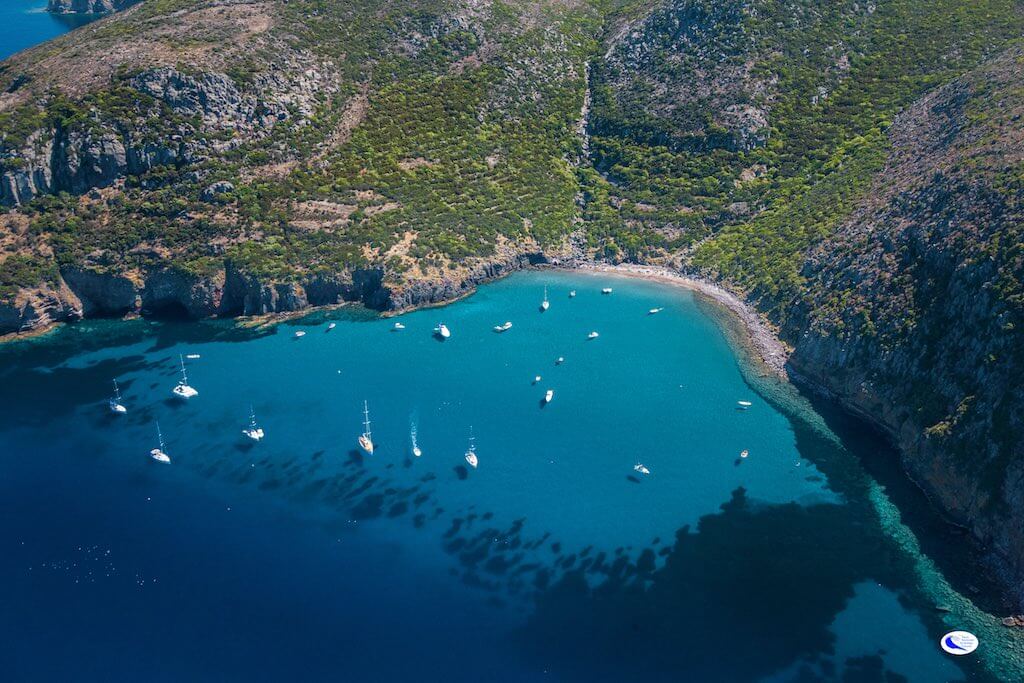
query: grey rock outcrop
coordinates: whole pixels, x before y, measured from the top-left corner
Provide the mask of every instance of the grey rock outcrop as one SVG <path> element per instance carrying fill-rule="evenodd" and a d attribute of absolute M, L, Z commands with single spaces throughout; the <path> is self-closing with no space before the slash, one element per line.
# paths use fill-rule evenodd
<path fill-rule="evenodd" d="M 123 10 L 141 0 L 49 0 L 47 11 L 57 14 L 103 14 Z"/>

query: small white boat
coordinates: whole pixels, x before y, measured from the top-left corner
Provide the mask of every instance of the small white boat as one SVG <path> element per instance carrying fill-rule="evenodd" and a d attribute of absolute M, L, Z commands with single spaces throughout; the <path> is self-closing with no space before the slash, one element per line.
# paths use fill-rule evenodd
<path fill-rule="evenodd" d="M 421 457 L 422 452 L 418 445 L 417 440 L 417 429 L 415 423 L 411 427 L 410 436 L 412 452 L 415 457 Z"/>
<path fill-rule="evenodd" d="M 405 330 L 405 325 L 400 322 L 395 322 L 395 323 L 392 329 L 395 331 Z"/>
<path fill-rule="evenodd" d="M 554 393 L 552 389 L 548 389 L 545 394 L 544 401 L 545 404 L 550 402 L 553 398 Z"/>
<path fill-rule="evenodd" d="M 367 454 L 372 455 L 374 451 L 374 446 L 370 429 L 370 423 L 368 415 L 368 404 L 364 399 L 364 431 L 358 438 L 358 444 Z"/>
<path fill-rule="evenodd" d="M 294 338 L 297 339 L 302 337 L 306 335 L 306 333 L 307 332 L 299 330 L 301 331 L 296 331 L 294 334 Z"/>
<path fill-rule="evenodd" d="M 110 411 L 115 414 L 127 414 L 127 409 L 123 404 L 116 379 L 114 379 L 113 384 L 115 391 L 114 396 L 109 399 L 108 403 Z"/>
<path fill-rule="evenodd" d="M 737 401 L 739 408 L 745 410 L 752 406 L 752 403 L 749 401 L 744 401 L 740 400 L 742 401 Z"/>
<path fill-rule="evenodd" d="M 441 323 L 434 329 L 435 335 L 442 339 L 448 339 L 451 335 L 450 331 L 445 324 Z"/>
<path fill-rule="evenodd" d="M 746 458 L 749 456 L 749 452 L 747 449 L 743 449 L 740 454 L 740 458 Z"/>
<path fill-rule="evenodd" d="M 540 311 L 544 311 L 548 310 L 550 304 L 548 298 L 547 288 L 545 286 L 544 291 L 544 297 L 542 302 L 540 306 Z"/>
<path fill-rule="evenodd" d="M 193 354 L 188 354 L 184 357 L 191 360 L 199 359 L 201 358 L 200 354 L 196 353 L 191 353 Z"/>
<path fill-rule="evenodd" d="M 171 461 L 165 450 L 165 446 L 160 427 L 157 421 L 158 442 L 160 446 L 151 450 L 150 453 L 151 458 L 162 463 L 169 464 Z"/>
<path fill-rule="evenodd" d="M 253 408 L 250 405 L 250 423 L 248 428 L 243 430 L 244 435 L 254 441 L 261 441 L 264 437 L 264 430 L 258 426 L 255 417 Z"/>
<path fill-rule="evenodd" d="M 474 469 L 478 467 L 478 459 L 475 446 L 475 441 L 471 427 L 470 429 L 469 444 L 465 457 L 466 462 Z"/>
<path fill-rule="evenodd" d="M 542 378 L 540 375 L 536 375 L 533 381 L 533 384 L 536 384 L 540 382 Z"/>
<path fill-rule="evenodd" d="M 659 308 L 655 308 L 649 309 L 648 313 L 649 315 L 653 315 L 659 313 L 665 309 L 662 307 L 657 307 Z"/>
<path fill-rule="evenodd" d="M 179 354 L 179 358 L 181 369 L 181 378 L 176 386 L 172 389 L 172 393 L 182 399 L 188 399 L 197 396 L 199 392 L 188 384 L 188 380 L 185 368 L 183 355 Z"/>
<path fill-rule="evenodd" d="M 650 475 L 650 470 L 646 466 L 641 463 L 637 463 L 633 469 L 637 472 L 643 475 Z"/>
<path fill-rule="evenodd" d="M 576 295 L 576 290 L 571 290 L 569 293 L 569 298 L 574 298 Z"/>
<path fill-rule="evenodd" d="M 606 287 L 601 290 L 602 295 L 603 294 L 611 294 L 613 290 L 609 287 Z"/>
<path fill-rule="evenodd" d="M 556 360 L 556 365 L 559 365 L 563 363 L 564 361 L 564 357 L 558 357 Z"/>
<path fill-rule="evenodd" d="M 495 326 L 494 331 L 499 333 L 504 332 L 512 328 L 512 324 L 509 320 L 503 324 Z"/>
<path fill-rule="evenodd" d="M 593 331 L 588 334 L 587 339 L 590 340 L 598 338 L 599 336 L 598 332 L 594 331 Z"/>
<path fill-rule="evenodd" d="M 327 331 L 331 331 L 332 330 L 336 327 L 336 323 L 334 322 L 330 322 L 327 327 Z"/>

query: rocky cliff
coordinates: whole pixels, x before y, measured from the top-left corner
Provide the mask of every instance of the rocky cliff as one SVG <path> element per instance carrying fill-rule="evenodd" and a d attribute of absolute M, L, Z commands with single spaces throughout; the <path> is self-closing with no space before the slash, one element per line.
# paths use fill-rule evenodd
<path fill-rule="evenodd" d="M 848 407 L 884 428 L 900 448 L 906 469 L 953 519 L 970 528 L 995 557 L 1024 602 L 1024 410 L 1024 126 L 1024 95 L 1020 88 L 1024 51 L 1015 48 L 979 69 L 924 97 L 897 118 L 889 133 L 892 149 L 871 190 L 831 236 L 813 249 L 802 270 L 807 286 L 784 330 L 795 346 L 790 363 L 798 375 L 826 389 Z"/>
<path fill-rule="evenodd" d="M 134 4 L 140 0 L 48 0 L 48 12 L 60 14 L 102 14 L 122 10 Z"/>

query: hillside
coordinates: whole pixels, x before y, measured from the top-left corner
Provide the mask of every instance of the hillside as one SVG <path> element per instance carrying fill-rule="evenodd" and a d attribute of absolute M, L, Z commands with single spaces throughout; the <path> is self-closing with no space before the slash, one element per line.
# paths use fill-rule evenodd
<path fill-rule="evenodd" d="M 828 387 L 850 407 L 882 424 L 901 448 L 906 468 L 954 519 L 971 527 L 993 553 L 1007 560 L 1019 600 L 1024 600 L 1018 578 L 1024 574 L 1024 411 L 1024 130 L 1024 92 L 1021 88 L 1024 49 L 1016 47 L 978 69 L 923 98 L 897 118 L 888 135 L 893 147 L 870 191 L 830 237 L 813 249 L 802 270 L 807 290 L 785 330 L 795 346 L 790 365 L 819 384 Z"/>
<path fill-rule="evenodd" d="M 452 299 L 481 281 L 534 262 L 627 261 L 658 263 L 720 282 L 758 307 L 793 347 L 792 373 L 885 429 L 902 450 L 906 467 L 941 506 L 989 546 L 1010 581 L 1024 577 L 1024 455 L 1020 450 L 1021 358 L 1021 47 L 1024 13 L 1013 0 L 880 0 L 874 3 L 816 0 L 519 0 L 355 0 L 144 0 L 134 6 L 6 61 L 0 67 L 0 334 L 82 316 L 182 312 L 194 317 L 265 313 L 353 299 L 386 310 Z"/>
<path fill-rule="evenodd" d="M 0 137 L 3 147 L 0 201 L 17 209 L 5 213 L 4 243 L 10 256 L 0 266 L 0 294 L 8 300 L 3 330 L 73 315 L 178 308 L 194 315 L 258 313 L 361 297 L 352 273 L 370 268 L 367 280 L 387 279 L 402 303 L 451 298 L 467 279 L 492 273 L 497 264 L 516 265 L 524 252 L 564 249 L 574 216 L 577 185 L 571 162 L 580 154 L 575 128 L 584 97 L 584 58 L 593 48 L 598 17 L 587 6 L 556 3 L 417 3 L 247 2 L 152 0 L 5 62 L 0 75 Z M 406 283 L 426 283 L 407 294 Z"/>

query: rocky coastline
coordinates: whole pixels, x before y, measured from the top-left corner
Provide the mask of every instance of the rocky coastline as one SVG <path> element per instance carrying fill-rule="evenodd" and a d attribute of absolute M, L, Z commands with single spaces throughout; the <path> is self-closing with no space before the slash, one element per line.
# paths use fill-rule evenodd
<path fill-rule="evenodd" d="M 126 9 L 140 0 L 49 0 L 46 11 L 56 14 L 105 14 Z"/>

